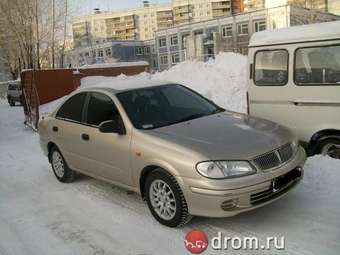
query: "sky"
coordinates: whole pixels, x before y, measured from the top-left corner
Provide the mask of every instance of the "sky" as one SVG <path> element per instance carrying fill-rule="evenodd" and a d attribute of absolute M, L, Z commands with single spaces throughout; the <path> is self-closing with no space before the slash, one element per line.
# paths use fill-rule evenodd
<path fill-rule="evenodd" d="M 70 5 L 72 12 L 71 16 L 85 15 L 92 14 L 94 8 L 99 8 L 102 10 L 116 10 L 137 7 L 141 7 L 143 4 L 143 0 L 122 0 L 124 1 L 116 0 L 70 0 Z M 167 3 L 171 1 L 169 0 L 150 0 L 150 3 L 156 4 L 159 3 Z"/>

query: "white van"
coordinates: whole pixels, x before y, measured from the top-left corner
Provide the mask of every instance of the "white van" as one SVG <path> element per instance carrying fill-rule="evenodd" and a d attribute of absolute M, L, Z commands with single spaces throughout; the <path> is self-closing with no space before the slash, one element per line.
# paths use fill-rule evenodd
<path fill-rule="evenodd" d="M 326 154 L 336 158 L 340 158 L 340 21 L 330 22 L 310 25 L 306 25 L 256 33 L 252 36 L 249 46 L 249 60 L 250 66 L 248 96 L 249 102 L 249 114 L 271 120 L 291 128 L 296 134 L 302 144 L 306 145 L 308 155 L 320 154 Z"/>

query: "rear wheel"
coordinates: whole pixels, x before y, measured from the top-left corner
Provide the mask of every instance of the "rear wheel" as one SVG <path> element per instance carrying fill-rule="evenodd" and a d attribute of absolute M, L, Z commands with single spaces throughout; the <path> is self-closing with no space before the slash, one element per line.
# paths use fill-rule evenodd
<path fill-rule="evenodd" d="M 169 174 L 161 170 L 157 170 L 149 174 L 146 181 L 145 188 L 145 195 L 149 209 L 156 220 L 162 224 L 171 227 L 176 227 L 181 226 L 189 222 L 192 217 L 189 215 L 187 204 L 183 194 L 175 178 Z"/>
<path fill-rule="evenodd" d="M 50 159 L 53 171 L 56 177 L 60 182 L 67 183 L 73 182 L 75 178 L 75 172 L 69 168 L 64 158 L 58 148 L 54 146 L 54 147 L 51 148 L 50 155 Z"/>
<path fill-rule="evenodd" d="M 323 155 L 327 155 L 331 157 L 336 159 L 340 159 L 340 137 L 333 137 L 331 138 L 327 138 L 319 142 L 318 146 L 317 144 L 317 149 L 318 153 Z"/>

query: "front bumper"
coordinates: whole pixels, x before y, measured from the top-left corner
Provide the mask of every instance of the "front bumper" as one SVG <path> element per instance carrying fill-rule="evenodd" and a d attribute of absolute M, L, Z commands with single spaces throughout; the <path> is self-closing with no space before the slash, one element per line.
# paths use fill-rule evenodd
<path fill-rule="evenodd" d="M 286 164 L 276 169 L 269 172 L 261 172 L 254 175 L 234 179 L 224 180 L 209 180 L 203 179 L 179 178 L 188 206 L 189 211 L 191 215 L 214 217 L 228 217 L 266 205 L 278 199 L 299 183 L 303 176 L 303 172 L 302 168 L 306 159 L 306 154 L 303 148 L 300 147 L 295 157 Z M 279 177 L 286 176 L 291 171 L 297 169 L 301 172 L 301 176 L 298 176 L 290 181 L 278 190 L 273 189 L 273 181 Z"/>

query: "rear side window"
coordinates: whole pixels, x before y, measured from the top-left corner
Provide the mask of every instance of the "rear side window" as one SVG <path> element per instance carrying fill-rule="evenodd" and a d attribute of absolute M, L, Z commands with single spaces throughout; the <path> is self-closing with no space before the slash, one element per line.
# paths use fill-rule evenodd
<path fill-rule="evenodd" d="M 93 92 L 91 94 L 88 106 L 87 113 L 86 123 L 90 125 L 97 126 L 99 126 L 102 122 L 110 120 L 114 120 L 118 123 L 118 111 L 114 103 L 110 97 L 102 93 Z"/>
<path fill-rule="evenodd" d="M 254 68 L 255 72 L 254 77 L 254 83 L 259 86 L 282 86 L 287 84 L 288 80 L 288 52 L 285 50 L 266 50 L 264 51 L 260 51 L 256 52 L 255 57 L 255 63 Z"/>
<path fill-rule="evenodd" d="M 298 85 L 340 85 L 340 45 L 336 45 L 334 46 L 324 46 L 318 47 L 300 48 L 296 50 L 295 55 L 295 61 L 294 82 Z"/>
<path fill-rule="evenodd" d="M 66 101 L 61 107 L 58 112 L 56 116 L 58 118 L 60 118 L 73 121 L 80 122 L 82 121 L 82 116 L 83 108 L 87 93 L 81 93 L 73 96 Z"/>

